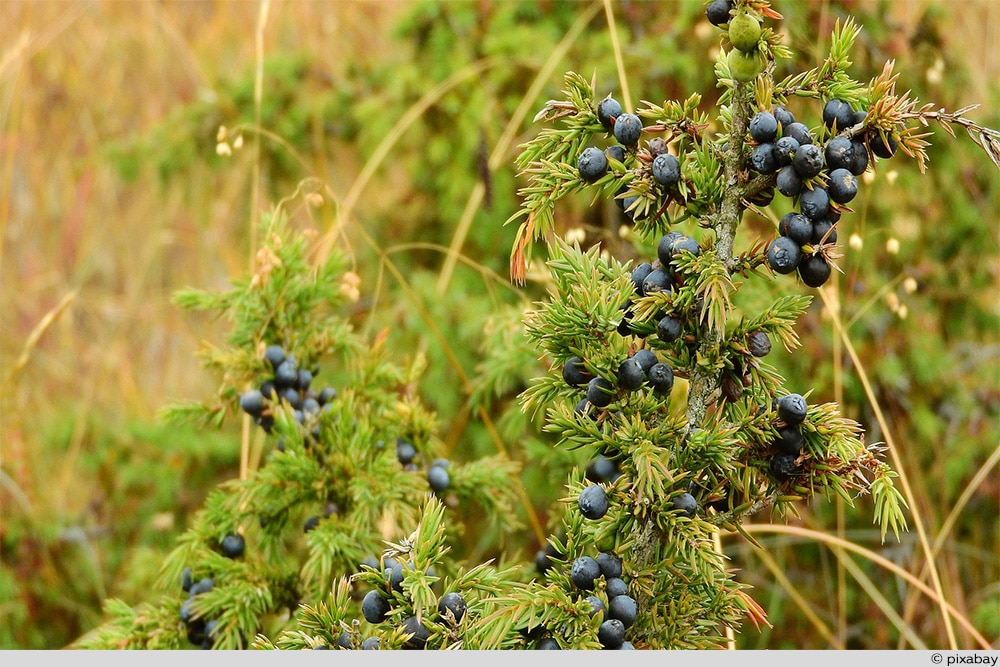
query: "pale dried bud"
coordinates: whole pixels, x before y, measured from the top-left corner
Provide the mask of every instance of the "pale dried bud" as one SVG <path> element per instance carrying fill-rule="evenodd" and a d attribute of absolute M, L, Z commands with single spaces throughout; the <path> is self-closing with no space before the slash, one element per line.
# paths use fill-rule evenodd
<path fill-rule="evenodd" d="M 849 244 L 850 248 L 856 251 L 860 251 L 863 247 L 863 240 L 861 236 L 856 233 L 852 233 L 849 239 Z"/>
<path fill-rule="evenodd" d="M 217 155 L 224 156 L 229 156 L 233 153 L 229 144 L 224 142 L 217 143 L 216 150 Z"/>
<path fill-rule="evenodd" d="M 918 288 L 918 284 L 916 280 L 912 276 L 908 276 L 903 283 L 903 289 L 905 293 L 910 294 L 914 293 Z"/>
<path fill-rule="evenodd" d="M 900 244 L 898 239 L 892 237 L 887 240 L 886 245 L 886 251 L 890 254 L 894 255 L 898 254 L 900 248 Z"/>

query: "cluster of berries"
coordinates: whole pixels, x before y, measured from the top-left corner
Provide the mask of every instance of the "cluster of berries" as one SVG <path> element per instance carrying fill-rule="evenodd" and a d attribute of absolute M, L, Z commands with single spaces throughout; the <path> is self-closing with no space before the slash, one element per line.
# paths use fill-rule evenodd
<path fill-rule="evenodd" d="M 196 617 L 193 608 L 195 599 L 200 595 L 213 589 L 215 584 L 214 579 L 207 576 L 194 583 L 191 567 L 185 567 L 180 578 L 181 587 L 188 595 L 187 599 L 180 605 L 179 617 L 187 631 L 187 637 L 190 643 L 205 650 L 211 649 L 215 642 L 218 624 L 216 620 L 206 620 L 201 617 Z M 219 544 L 219 551 L 226 557 L 232 559 L 241 558 L 245 552 L 245 537 L 236 533 L 232 533 L 225 536 Z"/>
<path fill-rule="evenodd" d="M 598 580 L 603 577 L 607 604 L 597 595 L 590 595 L 586 599 L 591 605 L 591 616 L 601 615 L 602 621 L 598 629 L 598 640 L 604 649 L 617 650 L 629 650 L 634 648 L 625 638 L 626 631 L 635 623 L 638 613 L 637 601 L 628 594 L 627 583 L 622 579 L 623 571 L 622 561 L 616 554 L 602 551 L 597 557 L 581 556 L 572 563 L 570 577 L 574 585 L 583 592 L 592 592 L 597 586 Z"/>
<path fill-rule="evenodd" d="M 271 433 L 274 421 L 273 406 L 284 402 L 292 408 L 295 420 L 300 424 L 305 425 L 308 419 L 314 417 L 337 397 L 337 391 L 332 387 L 327 386 L 318 392 L 310 386 L 319 369 L 310 370 L 298 367 L 294 355 L 289 354 L 279 345 L 270 345 L 265 350 L 264 357 L 270 364 L 274 372 L 273 376 L 262 383 L 259 388 L 247 390 L 241 394 L 239 400 L 240 408 L 254 419 L 255 423 L 262 427 L 266 433 Z"/>
<path fill-rule="evenodd" d="M 380 624 L 386 621 L 391 610 L 391 603 L 380 589 L 372 589 L 362 598 L 362 614 L 366 621 L 374 625 Z M 456 592 L 448 592 L 440 598 L 438 604 L 439 622 L 449 626 L 457 626 L 465 616 L 467 609 L 467 604 L 462 595 Z M 417 616 L 409 616 L 403 619 L 400 626 L 403 634 L 407 636 L 403 644 L 403 649 L 424 649 L 430 636 L 430 630 Z M 386 558 L 384 573 L 390 590 L 400 590 L 404 579 L 402 563 L 392 558 Z M 414 564 L 408 563 L 411 568 Z M 362 648 L 366 648 L 363 643 Z"/>
<path fill-rule="evenodd" d="M 858 194 L 858 178 L 869 168 L 869 148 L 876 157 L 890 158 L 896 150 L 896 141 L 873 128 L 852 137 L 842 133 L 848 129 L 864 123 L 867 113 L 863 110 L 856 111 L 845 101 L 831 98 L 823 107 L 823 123 L 830 137 L 823 145 L 817 144 L 812 131 L 785 107 L 777 106 L 771 110 L 758 112 L 749 123 L 749 133 L 755 145 L 751 157 L 751 167 L 759 173 L 774 176 L 776 191 L 796 202 L 799 210 L 789 212 L 781 218 L 778 228 L 779 234 L 768 248 L 767 263 L 778 274 L 796 273 L 808 287 L 819 287 L 827 282 L 832 270 L 827 248 L 837 242 L 837 224 L 847 205 Z"/>
<path fill-rule="evenodd" d="M 808 406 L 806 399 L 802 395 L 795 393 L 791 393 L 777 399 L 775 403 L 777 408 L 778 421 L 776 425 L 777 435 L 772 444 L 775 451 L 770 462 L 770 470 L 772 474 L 779 482 L 784 482 L 794 476 L 800 468 L 797 461 L 804 442 L 801 426 L 806 417 Z"/>

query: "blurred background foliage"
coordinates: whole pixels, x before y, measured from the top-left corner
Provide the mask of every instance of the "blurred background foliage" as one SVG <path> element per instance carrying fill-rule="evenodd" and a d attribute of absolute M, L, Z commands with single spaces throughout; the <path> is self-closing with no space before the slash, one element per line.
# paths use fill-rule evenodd
<path fill-rule="evenodd" d="M 558 97 L 566 69 L 594 77 L 598 92 L 626 101 L 611 40 L 613 22 L 632 106 L 701 94 L 709 112 L 718 94 L 711 71 L 720 36 L 704 19 L 703 2 L 424 1 L 118 2 L 0 2 L 5 37 L 0 58 L 0 363 L 0 648 L 60 648 L 97 625 L 105 596 L 138 603 L 188 517 L 215 483 L 238 475 L 240 428 L 232 423 L 215 433 L 161 426 L 156 411 L 171 400 L 211 396 L 218 384 L 199 364 L 198 349 L 227 335 L 226 322 L 179 311 L 169 300 L 180 287 L 219 288 L 247 269 L 256 215 L 281 199 L 295 224 L 320 234 L 347 220 L 336 241 L 348 248 L 361 284 L 351 323 L 368 333 L 384 332 L 399 359 L 426 356 L 422 398 L 437 413 L 450 456 L 464 461 L 503 450 L 525 461 L 524 483 L 543 522 L 572 465 L 586 465 L 575 453 L 559 452 L 515 404 L 528 378 L 546 370 L 520 334 L 520 316 L 546 289 L 539 279 L 515 289 L 506 277 L 514 227 L 502 224 L 518 207 L 513 159 L 545 100 Z M 930 169 L 923 175 L 902 155 L 881 164 L 841 223 L 842 261 L 830 291 L 893 435 L 925 529 L 940 544 L 936 562 L 947 598 L 995 647 L 1000 636 L 1000 481 L 996 471 L 1000 426 L 1000 313 L 998 309 L 1000 175 L 968 137 L 933 129 Z M 946 646 L 946 630 L 934 603 L 873 563 L 794 536 L 761 532 L 765 554 L 737 536 L 723 536 L 723 546 L 776 627 L 738 634 L 737 646 L 748 648 Z M 980 103 L 970 118 L 1000 128 L 1000 6 L 988 0 L 962 2 L 860 0 L 776 2 L 795 60 L 781 65 L 789 72 L 819 63 L 836 20 L 853 15 L 863 27 L 851 74 L 866 82 L 895 58 L 902 89 L 949 109 Z M 801 323 L 802 349 L 770 360 L 818 401 L 835 400 L 866 427 L 869 442 L 885 441 L 856 370 L 818 299 Z M 927 580 L 915 530 L 881 546 L 866 499 L 854 509 L 817 502 L 790 523 L 861 544 Z M 558 212 L 559 229 L 624 259 L 643 255 L 615 204 L 568 199 Z M 762 218 L 748 212 L 744 243 L 769 236 L 784 211 L 779 197 Z M 801 99 L 792 111 L 812 125 L 819 123 L 818 102 Z M 527 530 L 523 544 L 503 546 L 529 560 L 540 545 Z"/>

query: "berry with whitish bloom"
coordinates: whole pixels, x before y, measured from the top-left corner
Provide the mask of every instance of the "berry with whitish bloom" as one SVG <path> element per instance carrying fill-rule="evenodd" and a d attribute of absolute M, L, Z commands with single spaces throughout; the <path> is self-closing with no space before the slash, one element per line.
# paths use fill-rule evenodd
<path fill-rule="evenodd" d="M 352 649 L 351 641 L 351 637 L 349 632 L 345 631 L 339 634 L 335 644 L 342 649 Z"/>
<path fill-rule="evenodd" d="M 777 399 L 776 403 L 779 418 L 787 424 L 793 425 L 802 423 L 806 416 L 808 407 L 806 399 L 801 394 L 795 393 L 791 393 Z"/>
<path fill-rule="evenodd" d="M 587 596 L 585 600 L 589 603 L 591 610 L 590 615 L 592 618 L 600 614 L 603 621 L 606 615 L 606 607 L 603 601 L 596 596 Z"/>
<path fill-rule="evenodd" d="M 579 386 L 588 382 L 592 377 L 586 369 L 582 358 L 578 356 L 574 356 L 567 360 L 563 366 L 562 375 L 564 381 L 571 386 Z"/>
<path fill-rule="evenodd" d="M 778 274 L 790 274 L 796 269 L 801 259 L 801 247 L 793 239 L 783 236 L 777 236 L 768 248 L 767 259 L 769 267 Z"/>
<path fill-rule="evenodd" d="M 855 198 L 858 190 L 857 178 L 849 169 L 843 168 L 837 168 L 829 173 L 828 193 L 831 200 L 837 203 L 846 204 Z"/>
<path fill-rule="evenodd" d="M 795 153 L 800 146 L 799 142 L 795 138 L 788 136 L 783 136 L 774 142 L 773 154 L 780 168 L 791 164 Z"/>
<path fill-rule="evenodd" d="M 783 127 L 783 136 L 790 136 L 797 140 L 801 147 L 802 146 L 813 144 L 813 138 L 811 132 L 807 126 L 803 123 L 796 121 Z"/>
<path fill-rule="evenodd" d="M 827 142 L 824 151 L 825 161 L 828 169 L 833 170 L 841 168 L 850 169 L 854 158 L 855 143 L 850 139 L 843 136 L 839 136 L 831 139 Z"/>
<path fill-rule="evenodd" d="M 885 159 L 891 158 L 894 154 L 898 145 L 898 141 L 891 135 L 887 135 L 883 132 L 878 130 L 872 130 L 867 139 L 872 151 L 877 157 Z"/>
<path fill-rule="evenodd" d="M 401 626 L 404 634 L 408 635 L 403 645 L 403 649 L 423 649 L 430 635 L 429 629 L 414 616 L 410 616 L 403 620 Z"/>
<path fill-rule="evenodd" d="M 675 496 L 672 500 L 672 505 L 673 509 L 681 512 L 689 518 L 693 518 L 697 512 L 698 506 L 697 501 L 692 494 L 685 492 Z"/>
<path fill-rule="evenodd" d="M 814 143 L 804 144 L 800 141 L 800 147 L 795 151 L 792 163 L 796 171 L 803 180 L 815 177 L 822 171 L 824 164 L 824 154 L 822 149 Z"/>
<path fill-rule="evenodd" d="M 609 601 L 618 596 L 627 595 L 628 591 L 627 585 L 624 580 L 619 577 L 606 577 L 605 591 Z"/>
<path fill-rule="evenodd" d="M 774 115 L 770 112 L 766 111 L 757 112 L 751 120 L 749 126 L 749 132 L 751 136 L 758 144 L 772 143 L 777 139 L 778 122 Z"/>
<path fill-rule="evenodd" d="M 591 146 L 583 150 L 579 156 L 577 164 L 580 177 L 585 181 L 589 183 L 595 182 L 607 173 L 608 167 L 608 162 L 607 157 L 604 151 L 598 148 Z"/>
<path fill-rule="evenodd" d="M 467 610 L 467 605 L 462 595 L 456 592 L 449 592 L 440 599 L 438 606 L 438 610 L 442 617 L 447 618 L 450 614 L 454 619 L 455 623 L 460 623 Z"/>
<path fill-rule="evenodd" d="M 779 222 L 778 229 L 780 235 L 791 239 L 801 246 L 810 242 L 813 230 L 813 222 L 807 217 L 801 213 L 793 211 L 784 215 Z"/>
<path fill-rule="evenodd" d="M 673 187 L 679 182 L 681 173 L 680 170 L 680 163 L 677 157 L 669 153 L 662 153 L 656 156 L 652 163 L 651 171 L 654 181 L 663 186 L 668 187 Z"/>
<path fill-rule="evenodd" d="M 364 640 L 361 645 L 361 650 L 378 650 L 380 647 L 380 637 L 375 636 L 369 637 Z"/>
<path fill-rule="evenodd" d="M 661 154 L 667 153 L 669 149 L 666 141 L 661 137 L 654 137 L 647 142 L 647 147 L 650 157 L 654 159 Z"/>
<path fill-rule="evenodd" d="M 378 590 L 371 590 L 366 594 L 362 600 L 362 613 L 365 619 L 370 623 L 375 624 L 383 622 L 391 608 L 389 602 L 383 598 Z"/>
<path fill-rule="evenodd" d="M 822 187 L 815 186 L 810 189 L 805 189 L 801 194 L 799 198 L 799 205 L 803 213 L 812 220 L 824 219 L 830 213 L 830 198 L 827 190 Z"/>
<path fill-rule="evenodd" d="M 778 173 L 775 182 L 777 190 L 783 195 L 790 198 L 798 195 L 802 192 L 803 186 L 803 182 L 801 177 L 796 171 L 793 166 L 790 164 L 781 168 Z"/>
<path fill-rule="evenodd" d="M 245 540 L 243 536 L 238 534 L 229 534 L 222 539 L 221 546 L 222 554 L 229 558 L 234 559 L 241 557 L 244 553 L 245 549 Z"/>
<path fill-rule="evenodd" d="M 733 4 L 732 0 L 713 0 L 706 8 L 706 17 L 710 23 L 716 26 L 720 26 L 730 21 L 730 12 L 733 8 Z"/>
<path fill-rule="evenodd" d="M 243 411 L 253 416 L 258 416 L 262 413 L 264 405 L 264 396 L 261 391 L 255 389 L 249 390 L 241 394 L 239 401 L 240 406 Z"/>
<path fill-rule="evenodd" d="M 274 381 L 275 385 L 278 390 L 283 390 L 296 387 L 298 380 L 298 370 L 293 360 L 287 358 L 281 362 L 275 370 Z"/>
<path fill-rule="evenodd" d="M 622 163 L 626 160 L 626 152 L 623 146 L 616 144 L 608 147 L 605 152 L 609 160 L 613 160 Z"/>
<path fill-rule="evenodd" d="M 799 276 L 803 282 L 809 287 L 818 288 L 827 282 L 831 275 L 832 269 L 830 265 L 824 257 L 820 253 L 815 253 L 802 259 L 798 267 Z"/>
<path fill-rule="evenodd" d="M 644 373 L 648 373 L 649 369 L 654 365 L 659 362 L 659 360 L 655 353 L 647 348 L 643 348 L 636 351 L 633 356 L 639 363 Z"/>
<path fill-rule="evenodd" d="M 593 482 L 597 483 L 613 481 L 619 473 L 617 465 L 611 460 L 602 455 L 599 455 L 589 463 L 586 469 L 585 474 L 587 480 Z"/>
<path fill-rule="evenodd" d="M 750 165 L 753 170 L 762 174 L 770 174 L 776 172 L 781 165 L 779 163 L 775 153 L 775 146 L 771 143 L 762 143 L 755 147 L 752 152 Z"/>
<path fill-rule="evenodd" d="M 587 487 L 582 490 L 578 497 L 578 506 L 583 516 L 588 519 L 593 520 L 597 520 L 603 518 L 606 514 L 609 508 L 609 504 L 606 492 L 602 486 L 595 484 Z"/>
<path fill-rule="evenodd" d="M 635 146 L 638 143 L 643 127 L 641 119 L 636 114 L 628 113 L 621 113 L 616 119 L 612 130 L 617 141 L 624 146 L 629 147 Z"/>
<path fill-rule="evenodd" d="M 562 650 L 557 640 L 551 637 L 545 637 L 538 641 L 535 646 L 535 650 Z"/>
<path fill-rule="evenodd" d="M 285 352 L 281 345 L 271 345 L 266 348 L 264 355 L 265 359 L 270 362 L 270 363 L 275 370 L 285 359 Z"/>
<path fill-rule="evenodd" d="M 854 112 L 846 101 L 834 98 L 825 103 L 822 114 L 824 125 L 835 132 L 839 132 L 854 124 Z"/>
<path fill-rule="evenodd" d="M 684 235 L 676 231 L 670 231 L 660 238 L 657 247 L 657 257 L 663 267 L 669 266 L 672 260 L 674 253 L 674 243 Z"/>
<path fill-rule="evenodd" d="M 447 489 L 450 483 L 450 479 L 448 471 L 444 467 L 438 466 L 433 466 L 428 469 L 427 478 L 428 482 L 433 491 L 439 493 Z"/>
<path fill-rule="evenodd" d="M 625 632 L 626 628 L 620 619 L 608 619 L 599 626 L 598 633 L 598 640 L 604 649 L 618 649 L 624 642 Z"/>
<path fill-rule="evenodd" d="M 609 381 L 600 376 L 592 378 L 588 383 L 586 394 L 586 400 L 596 407 L 601 408 L 608 406 L 614 398 L 615 386 Z"/>
<path fill-rule="evenodd" d="M 636 601 L 628 595 L 622 594 L 609 599 L 608 614 L 610 618 L 620 620 L 626 629 L 632 626 L 637 619 L 638 609 Z"/>
<path fill-rule="evenodd" d="M 653 389 L 655 394 L 660 395 L 669 395 L 673 387 L 674 379 L 672 368 L 666 362 L 658 362 L 651 367 L 647 373 L 648 383 Z"/>
<path fill-rule="evenodd" d="M 671 291 L 674 286 L 673 280 L 669 274 L 662 269 L 654 269 L 644 278 L 642 286 L 642 293 L 644 296 L 659 292 L 667 291 Z"/>
<path fill-rule="evenodd" d="M 768 355 L 773 347 L 767 333 L 761 330 L 756 330 L 749 333 L 747 337 L 747 346 L 751 354 L 756 357 L 763 357 Z"/>
<path fill-rule="evenodd" d="M 643 283 L 645 279 L 653 269 L 651 263 L 647 262 L 643 262 L 634 267 L 631 273 L 631 279 L 636 293 L 642 295 Z"/>
<path fill-rule="evenodd" d="M 600 122 L 607 131 L 612 131 L 614 120 L 623 113 L 623 109 L 620 103 L 615 99 L 611 97 L 605 97 L 597 104 L 597 115 Z"/>
<path fill-rule="evenodd" d="M 785 107 L 780 105 L 773 107 L 772 113 L 774 114 L 775 118 L 782 130 L 783 130 L 796 121 L 794 114 Z"/>
<path fill-rule="evenodd" d="M 676 318 L 669 316 L 662 317 L 657 325 L 657 338 L 663 342 L 672 342 L 680 338 L 682 331 L 682 323 Z"/>
<path fill-rule="evenodd" d="M 623 564 L 621 558 L 610 552 L 602 552 L 594 559 L 598 562 L 602 575 L 607 579 L 621 577 L 623 572 Z"/>
<path fill-rule="evenodd" d="M 573 561 L 570 573 L 570 577 L 575 586 L 582 590 L 593 590 L 597 578 L 601 576 L 600 568 L 597 562 L 593 557 L 587 556 L 582 556 Z"/>
<path fill-rule="evenodd" d="M 813 221 L 813 229 L 811 241 L 814 244 L 833 244 L 837 242 L 837 231 L 836 224 L 828 218 L 824 218 Z"/>
<path fill-rule="evenodd" d="M 640 388 L 645 380 L 644 372 L 638 360 L 633 357 L 629 357 L 620 364 L 617 374 L 617 381 L 619 388 L 628 391 L 634 391 Z"/>
<path fill-rule="evenodd" d="M 399 462 L 405 465 L 412 462 L 416 456 L 416 450 L 413 444 L 401 438 L 398 438 L 396 448 L 397 458 Z"/>

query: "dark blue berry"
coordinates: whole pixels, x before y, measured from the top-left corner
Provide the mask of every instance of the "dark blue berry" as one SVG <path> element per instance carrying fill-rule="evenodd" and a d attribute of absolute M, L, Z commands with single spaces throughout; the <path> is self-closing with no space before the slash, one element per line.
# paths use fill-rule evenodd
<path fill-rule="evenodd" d="M 799 424 L 787 425 L 777 429 L 777 435 L 772 444 L 779 452 L 790 454 L 798 455 L 804 443 L 804 439 Z"/>
<path fill-rule="evenodd" d="M 646 347 L 636 351 L 636 352 L 633 356 L 639 363 L 644 373 L 648 373 L 649 369 L 655 364 L 659 362 L 659 360 L 654 352 Z"/>
<path fill-rule="evenodd" d="M 695 516 L 698 506 L 697 501 L 692 494 L 685 492 L 675 496 L 672 500 L 672 506 L 674 510 L 680 511 L 687 517 L 692 518 Z"/>
<path fill-rule="evenodd" d="M 799 142 L 800 146 L 808 145 L 813 143 L 813 138 L 810 130 L 805 124 L 795 121 L 783 127 L 783 136 L 790 136 L 794 138 Z"/>
<path fill-rule="evenodd" d="M 800 194 L 803 188 L 803 183 L 802 179 L 791 164 L 781 167 L 776 178 L 776 187 L 779 192 L 786 197 L 792 198 Z"/>
<path fill-rule="evenodd" d="M 706 8 L 706 17 L 709 22 L 716 26 L 720 26 L 730 21 L 730 12 L 733 7 L 732 0 L 713 0 Z"/>
<path fill-rule="evenodd" d="M 586 396 L 587 401 L 596 407 L 601 408 L 608 406 L 613 401 L 615 388 L 611 382 L 599 376 L 593 378 L 588 382 Z"/>
<path fill-rule="evenodd" d="M 383 622 L 391 608 L 389 602 L 381 596 L 380 592 L 376 590 L 371 590 L 366 594 L 362 600 L 362 613 L 365 619 L 370 623 L 375 624 Z"/>
<path fill-rule="evenodd" d="M 771 174 L 777 171 L 780 166 L 777 158 L 775 154 L 775 147 L 773 143 L 762 143 L 755 147 L 752 152 L 750 164 L 752 169 L 757 172 L 763 174 Z"/>
<path fill-rule="evenodd" d="M 670 231 L 660 238 L 657 247 L 657 256 L 662 266 L 669 266 L 672 260 L 674 253 L 674 243 L 684 235 L 676 231 Z"/>
<path fill-rule="evenodd" d="M 783 236 L 777 236 L 768 248 L 767 258 L 768 264 L 772 270 L 779 274 L 789 274 L 795 271 L 801 258 L 801 247 L 793 239 Z"/>
<path fill-rule="evenodd" d="M 398 438 L 396 447 L 397 459 L 404 465 L 412 462 L 416 456 L 416 450 L 413 444 L 401 438 Z"/>
<path fill-rule="evenodd" d="M 597 182 L 607 171 L 608 167 L 608 161 L 605 152 L 598 148 L 594 147 L 588 147 L 583 150 L 579 156 L 577 164 L 580 177 L 585 181 L 589 183 Z"/>
<path fill-rule="evenodd" d="M 777 139 L 778 122 L 773 113 L 766 111 L 762 111 L 755 114 L 749 124 L 749 132 L 751 136 L 758 144 L 772 143 Z"/>
<path fill-rule="evenodd" d="M 652 161 L 651 172 L 654 180 L 659 184 L 668 188 L 676 185 L 680 179 L 680 163 L 677 157 L 669 153 L 661 153 Z"/>
<path fill-rule="evenodd" d="M 624 162 L 626 158 L 626 152 L 623 146 L 617 144 L 609 146 L 606 150 L 606 153 L 610 161 L 612 159 L 618 162 Z"/>
<path fill-rule="evenodd" d="M 774 144 L 773 154 L 779 167 L 783 167 L 792 163 L 793 156 L 800 146 L 798 141 L 794 137 L 785 136 L 778 139 Z"/>
<path fill-rule="evenodd" d="M 621 558 L 614 554 L 609 552 L 601 552 L 595 559 L 598 563 L 602 574 L 606 579 L 622 577 L 623 569 L 623 564 Z"/>
<path fill-rule="evenodd" d="M 898 145 L 898 141 L 893 137 L 878 130 L 873 129 L 869 135 L 868 141 L 872 151 L 877 157 L 885 159 L 891 158 L 894 154 Z"/>
<path fill-rule="evenodd" d="M 844 168 L 837 168 L 829 173 L 828 193 L 831 200 L 837 203 L 845 204 L 853 200 L 858 191 L 858 184 L 856 176 L 848 169 Z"/>
<path fill-rule="evenodd" d="M 811 241 L 814 244 L 834 244 L 837 240 L 837 230 L 835 224 L 829 217 L 813 221 L 813 229 Z"/>
<path fill-rule="evenodd" d="M 592 520 L 597 520 L 603 518 L 606 514 L 609 508 L 609 504 L 605 489 L 598 484 L 594 484 L 587 487 L 582 490 L 578 497 L 578 506 L 582 515 L 586 518 Z"/>
<path fill-rule="evenodd" d="M 802 423 L 806 416 L 808 407 L 806 399 L 800 394 L 796 393 L 791 393 L 778 398 L 776 402 L 778 414 L 779 418 L 787 424 L 793 425 Z"/>
<path fill-rule="evenodd" d="M 342 649 L 348 649 L 348 650 L 352 648 L 351 640 L 351 636 L 349 632 L 345 631 L 339 634 L 335 644 Z"/>
<path fill-rule="evenodd" d="M 776 120 L 781 128 L 783 129 L 796 122 L 794 116 L 786 107 L 778 105 L 774 107 L 773 112 Z M 786 130 L 784 134 L 788 134 Z"/>
<path fill-rule="evenodd" d="M 375 636 L 369 637 L 364 640 L 361 645 L 361 650 L 378 650 L 380 647 L 380 637 Z"/>
<path fill-rule="evenodd" d="M 599 454 L 596 458 L 589 463 L 585 471 L 588 481 L 599 483 L 612 481 L 618 473 L 617 465 L 611 460 Z"/>
<path fill-rule="evenodd" d="M 636 293 L 642 295 L 642 284 L 645 278 L 652 270 L 652 265 L 648 262 L 644 262 L 637 265 L 631 272 L 631 279 Z"/>
<path fill-rule="evenodd" d="M 438 610 L 442 617 L 447 618 L 449 613 L 454 617 L 455 623 L 460 623 L 467 610 L 467 605 L 462 595 L 456 592 L 449 592 L 440 599 L 438 606 Z"/>
<path fill-rule="evenodd" d="M 609 577 L 605 574 L 606 582 L 605 591 L 609 600 L 619 596 L 627 595 L 628 591 L 627 585 L 624 580 L 617 576 Z"/>
<path fill-rule="evenodd" d="M 307 533 L 313 531 L 319 524 L 321 518 L 317 515 L 313 515 L 308 518 L 304 523 L 303 528 L 303 532 Z"/>
<path fill-rule="evenodd" d="M 403 645 L 404 649 L 418 650 L 424 648 L 430 635 L 429 629 L 414 616 L 410 616 L 403 620 L 401 626 L 404 634 L 408 636 Z"/>
<path fill-rule="evenodd" d="M 539 640 L 538 641 L 535 646 L 535 650 L 562 650 L 557 640 L 551 637 L 546 637 Z"/>
<path fill-rule="evenodd" d="M 595 559 L 589 556 L 582 556 L 573 561 L 570 573 L 570 577 L 575 586 L 580 589 L 589 591 L 593 589 L 597 578 L 601 575 L 600 567 Z"/>
<path fill-rule="evenodd" d="M 835 132 L 839 132 L 853 125 L 854 112 L 846 101 L 838 99 L 830 99 L 824 106 L 822 115 L 825 126 Z"/>
<path fill-rule="evenodd" d="M 813 224 L 811 220 L 801 213 L 793 211 L 785 214 L 779 222 L 778 229 L 780 235 L 791 239 L 801 246 L 808 243 L 811 239 L 813 228 Z"/>
<path fill-rule="evenodd" d="M 592 618 L 600 614 L 603 622 L 606 615 L 606 607 L 603 601 L 596 596 L 587 596 L 586 600 L 590 605 L 591 609 L 590 616 Z"/>
<path fill-rule="evenodd" d="M 800 146 L 795 152 L 792 163 L 796 171 L 803 180 L 815 177 L 821 172 L 824 165 L 823 159 L 824 157 L 823 150 L 818 146 L 814 144 L 805 144 Z"/>
<path fill-rule="evenodd" d="M 615 99 L 611 97 L 606 97 L 599 102 L 597 106 L 597 115 L 600 122 L 607 131 L 612 131 L 613 125 L 613 120 L 622 114 L 623 109 L 620 103 Z"/>
<path fill-rule="evenodd" d="M 798 268 L 799 276 L 803 282 L 809 287 L 818 288 L 827 282 L 831 275 L 831 267 L 821 254 L 817 253 L 803 258 Z"/>
<path fill-rule="evenodd" d="M 637 115 L 630 113 L 621 113 L 614 122 L 613 131 L 616 140 L 621 144 L 627 147 L 635 146 L 639 141 L 643 127 L 641 119 Z"/>
<path fill-rule="evenodd" d="M 647 373 L 648 381 L 649 385 L 653 388 L 654 393 L 658 395 L 669 395 L 673 387 L 674 379 L 672 368 L 666 362 L 658 362 L 651 367 Z"/>
<path fill-rule="evenodd" d="M 657 328 L 657 337 L 663 342 L 672 342 L 680 338 L 682 331 L 682 325 L 680 320 L 670 316 L 665 316 L 658 321 Z"/>
<path fill-rule="evenodd" d="M 799 205 L 803 213 L 812 220 L 818 220 L 826 217 L 830 210 L 830 198 L 826 188 L 815 186 L 810 189 L 804 189 L 799 198 Z"/>
<path fill-rule="evenodd" d="M 634 357 L 629 357 L 622 362 L 618 369 L 616 377 L 619 388 L 626 391 L 634 391 L 640 388 L 645 380 L 644 373 L 640 364 Z"/>
<path fill-rule="evenodd" d="M 798 473 L 799 467 L 796 462 L 798 455 L 780 452 L 774 455 L 771 460 L 769 465 L 769 469 L 771 473 L 778 481 L 782 482 L 787 480 Z"/>
<path fill-rule="evenodd" d="M 245 540 L 243 536 L 238 534 L 229 534 L 222 539 L 221 546 L 222 554 L 229 558 L 234 559 L 241 557 L 244 553 L 245 549 Z"/>
<path fill-rule="evenodd" d="M 638 612 L 637 603 L 631 596 L 624 595 L 618 595 L 609 599 L 609 606 L 608 613 L 610 618 L 620 620 L 626 629 L 632 626 L 637 618 Z"/>
<path fill-rule="evenodd" d="M 749 333 L 747 337 L 747 346 L 751 354 L 756 357 L 763 357 L 768 355 L 772 349 L 772 345 L 767 333 L 762 330 L 756 330 Z"/>
<path fill-rule="evenodd" d="M 263 410 L 264 404 L 264 396 L 259 390 L 253 389 L 245 392 L 240 396 L 239 403 L 242 410 L 247 413 L 253 416 L 259 416 Z"/>
<path fill-rule="evenodd" d="M 856 137 L 852 140 L 853 150 L 853 155 L 849 169 L 855 176 L 859 176 L 866 172 L 869 162 L 869 157 L 868 150 L 863 139 Z"/>
<path fill-rule="evenodd" d="M 573 356 L 564 363 L 562 374 L 563 379 L 569 386 L 579 386 L 588 382 L 592 377 L 585 367 L 582 358 L 578 356 Z"/>
<path fill-rule="evenodd" d="M 193 584 L 192 573 L 192 567 L 185 567 L 180 576 L 180 583 L 182 588 L 184 592 L 189 592 Z"/>
<path fill-rule="evenodd" d="M 189 591 L 189 596 L 193 597 L 209 591 L 214 588 L 214 579 L 206 577 L 201 579 L 192 585 Z"/>
<path fill-rule="evenodd" d="M 276 387 L 279 391 L 295 387 L 298 380 L 298 370 L 294 362 L 287 358 L 281 362 L 275 370 L 274 382 Z"/>
<path fill-rule="evenodd" d="M 285 357 L 284 349 L 279 345 L 271 345 L 266 348 L 264 355 L 265 359 L 272 365 L 272 368 L 276 369 L 284 361 Z"/>
<path fill-rule="evenodd" d="M 624 643 L 625 631 L 625 625 L 618 619 L 611 618 L 605 621 L 599 626 L 598 633 L 598 640 L 603 648 L 612 650 L 617 649 Z"/>
<path fill-rule="evenodd" d="M 833 170 L 841 168 L 850 169 L 854 156 L 855 143 L 850 139 L 843 136 L 831 138 L 827 143 L 824 150 L 825 161 L 828 169 Z"/>
<path fill-rule="evenodd" d="M 430 486 L 434 491 L 439 493 L 447 489 L 450 483 L 449 473 L 445 468 L 437 466 L 431 466 L 427 474 L 427 479 Z"/>

